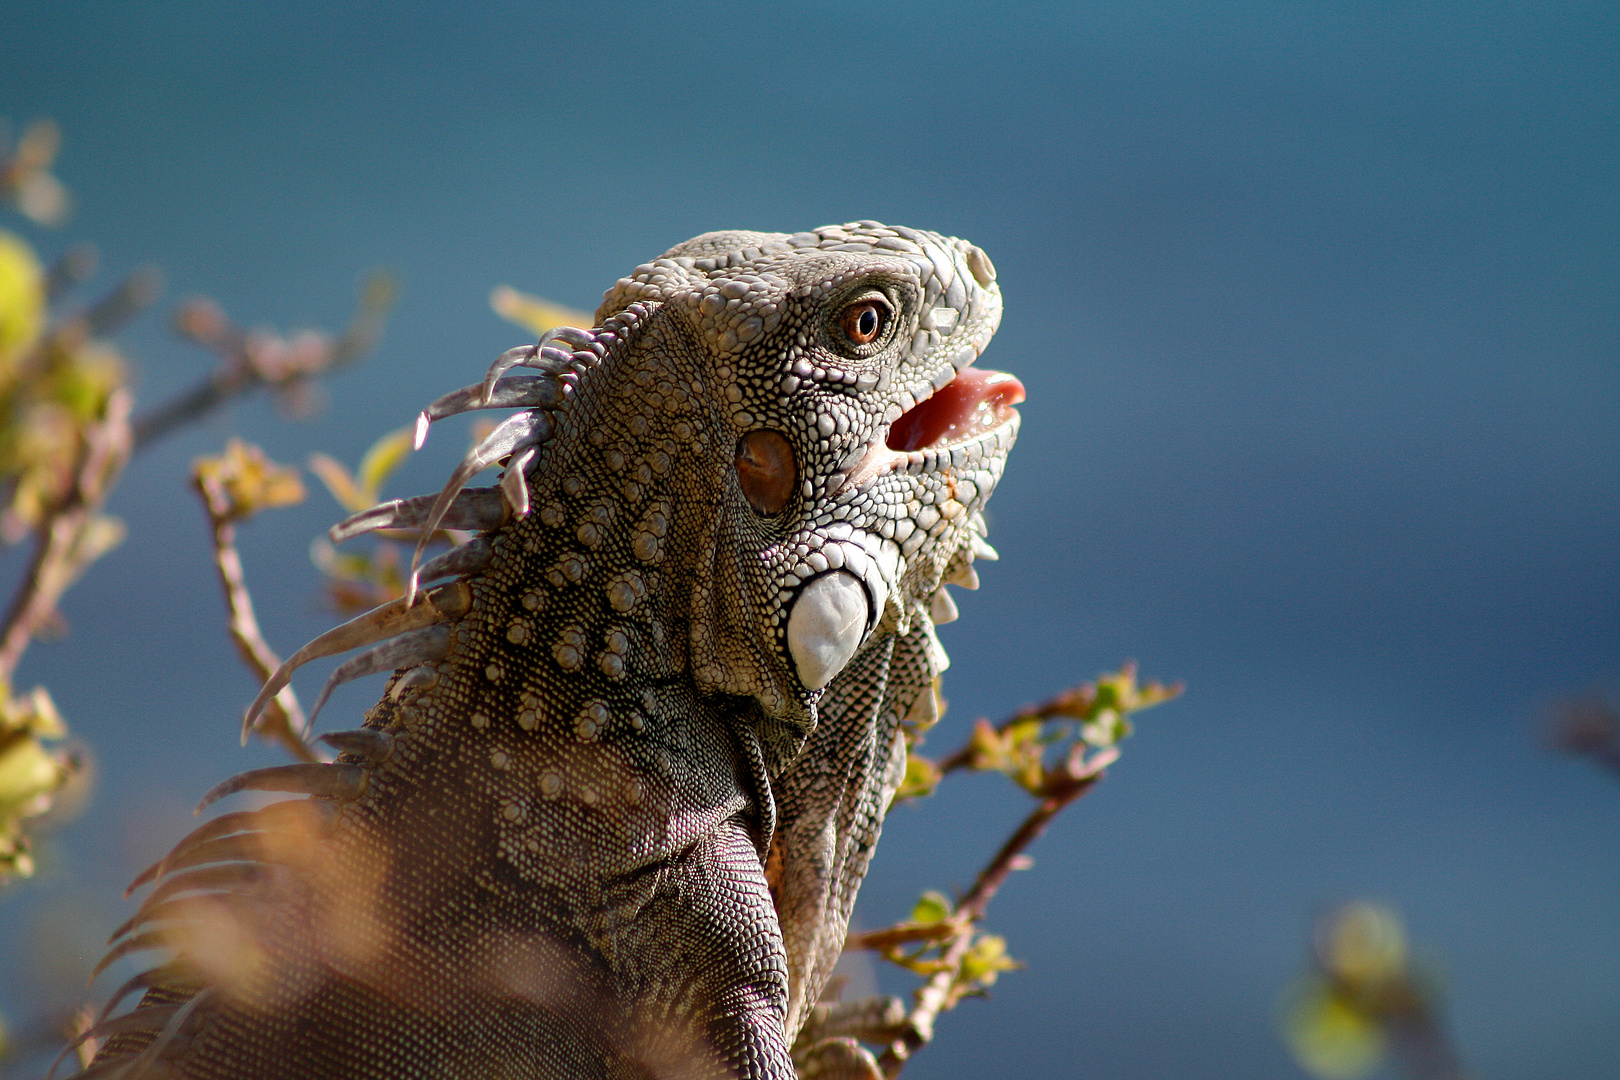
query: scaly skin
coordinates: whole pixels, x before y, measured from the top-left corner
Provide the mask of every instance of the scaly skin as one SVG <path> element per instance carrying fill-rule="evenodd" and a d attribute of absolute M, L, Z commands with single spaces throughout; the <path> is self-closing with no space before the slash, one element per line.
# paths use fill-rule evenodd
<path fill-rule="evenodd" d="M 866 223 L 797 234 L 708 233 L 639 268 L 608 292 L 594 326 L 507 356 L 543 374 L 490 380 L 497 401 L 528 407 L 456 476 L 433 514 L 488 528 L 459 558 L 456 579 L 311 646 L 265 689 L 268 695 L 307 657 L 383 641 L 369 667 L 399 668 L 362 731 L 337 737 L 339 763 L 258 772 L 223 786 L 299 791 L 304 797 L 220 819 L 178 847 L 113 954 L 165 944 L 176 958 L 137 982 L 143 1002 L 105 1029 L 110 1039 L 85 1076 L 222 1078 L 701 1077 L 792 1078 L 791 1041 L 825 982 L 904 758 L 897 725 L 945 666 L 932 618 L 955 617 L 941 580 L 971 584 L 972 551 L 984 552 L 980 512 L 1016 434 L 1016 382 L 957 373 L 987 344 L 1001 313 L 989 259 L 964 241 Z M 452 499 L 470 472 L 498 458 L 508 466 L 501 486 Z M 435 522 L 418 508 L 386 508 L 348 529 Z M 472 390 L 438 404 L 431 416 L 485 405 Z"/>

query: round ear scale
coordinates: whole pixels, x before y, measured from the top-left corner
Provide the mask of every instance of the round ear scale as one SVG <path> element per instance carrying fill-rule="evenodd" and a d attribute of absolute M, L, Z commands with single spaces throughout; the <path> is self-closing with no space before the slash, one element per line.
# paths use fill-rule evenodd
<path fill-rule="evenodd" d="M 858 578 L 845 571 L 835 571 L 815 578 L 802 588 L 790 611 L 787 626 L 788 645 L 800 682 L 809 690 L 819 690 L 832 680 L 850 660 L 864 639 L 870 616 L 869 600 L 866 588 Z"/>
<path fill-rule="evenodd" d="M 797 483 L 797 469 L 792 447 L 784 435 L 774 430 L 761 429 L 747 433 L 738 443 L 735 464 L 743 494 L 755 511 L 768 516 L 777 514 L 785 507 Z"/>

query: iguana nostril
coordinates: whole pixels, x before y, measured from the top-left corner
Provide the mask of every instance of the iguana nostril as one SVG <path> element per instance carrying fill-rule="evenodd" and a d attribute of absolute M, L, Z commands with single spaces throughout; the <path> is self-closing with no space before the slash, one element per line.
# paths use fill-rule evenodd
<path fill-rule="evenodd" d="M 788 646 L 800 681 L 808 690 L 818 690 L 831 681 L 851 659 L 864 638 L 870 615 L 869 601 L 866 589 L 859 579 L 846 571 L 837 571 L 815 578 L 802 588 L 789 613 L 787 629 Z"/>
<path fill-rule="evenodd" d="M 775 515 L 783 509 L 791 495 L 797 482 L 797 469 L 792 447 L 784 435 L 774 430 L 760 429 L 746 434 L 738 443 L 735 465 L 743 493 L 751 506 L 762 515 Z"/>

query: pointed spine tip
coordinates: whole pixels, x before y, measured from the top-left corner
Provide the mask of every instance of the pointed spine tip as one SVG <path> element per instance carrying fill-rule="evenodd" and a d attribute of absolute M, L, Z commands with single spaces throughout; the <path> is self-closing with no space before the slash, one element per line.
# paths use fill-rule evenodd
<path fill-rule="evenodd" d="M 230 795 L 247 790 L 279 791 L 316 797 L 351 801 L 365 789 L 365 770 L 359 766 L 327 763 L 309 764 L 300 763 L 253 770 L 227 779 L 206 793 L 198 805 L 197 812 Z"/>

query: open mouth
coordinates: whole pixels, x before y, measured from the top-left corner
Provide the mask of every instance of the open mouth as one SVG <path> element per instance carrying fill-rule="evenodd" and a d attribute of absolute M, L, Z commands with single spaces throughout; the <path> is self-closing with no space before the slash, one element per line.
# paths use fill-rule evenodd
<path fill-rule="evenodd" d="M 968 367 L 959 370 L 953 380 L 897 419 L 890 428 L 885 444 L 873 444 L 838 489 L 857 488 L 887 470 L 904 466 L 910 453 L 971 441 L 1002 426 L 1016 415 L 1013 407 L 1025 399 L 1024 387 L 1011 374 Z"/>
<path fill-rule="evenodd" d="M 1013 407 L 1025 399 L 1025 392 L 1020 382 L 1011 374 L 967 367 L 960 370 L 952 381 L 896 420 L 891 426 L 886 442 L 890 450 L 907 452 L 965 441 L 997 428 L 1014 414 Z"/>

